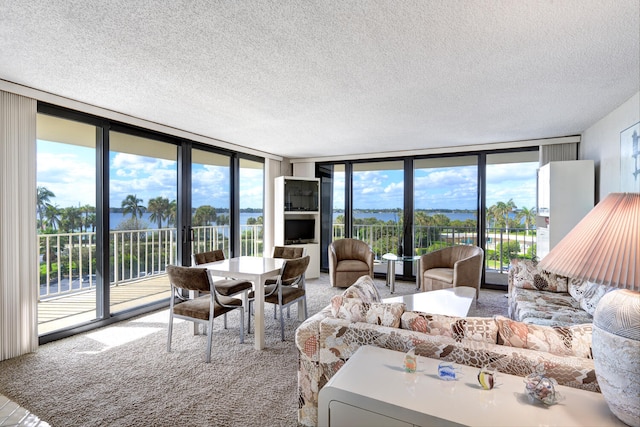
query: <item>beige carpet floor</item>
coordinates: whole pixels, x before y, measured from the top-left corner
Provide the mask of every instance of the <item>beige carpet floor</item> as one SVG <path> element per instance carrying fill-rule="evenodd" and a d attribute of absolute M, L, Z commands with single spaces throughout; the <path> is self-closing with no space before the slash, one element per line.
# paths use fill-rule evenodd
<path fill-rule="evenodd" d="M 273 319 L 271 306 L 267 305 L 266 328 L 266 350 L 258 351 L 253 348 L 253 334 L 247 336 L 244 344 L 239 343 L 238 313 L 230 314 L 228 330 L 223 329 L 222 319 L 216 319 L 211 364 L 204 364 L 205 336 L 193 336 L 191 323 L 181 322 L 174 327 L 173 352 L 166 353 L 168 311 L 164 310 L 41 346 L 35 353 L 0 362 L 0 392 L 37 415 L 54 426 L 293 426 L 297 423 L 297 355 L 293 341 L 294 330 L 299 324 L 295 307 L 286 323 L 286 342 L 280 342 L 279 322 Z M 318 279 L 308 280 L 308 306 L 310 315 L 326 306 L 331 296 L 343 292 L 328 285 L 328 277 L 324 274 Z M 482 290 L 478 305 L 472 304 L 470 316 L 487 316 L 506 313 L 507 300 L 501 291 Z M 413 283 L 397 282 L 395 296 L 416 292 Z M 391 296 L 382 280 L 375 280 L 382 297 Z"/>

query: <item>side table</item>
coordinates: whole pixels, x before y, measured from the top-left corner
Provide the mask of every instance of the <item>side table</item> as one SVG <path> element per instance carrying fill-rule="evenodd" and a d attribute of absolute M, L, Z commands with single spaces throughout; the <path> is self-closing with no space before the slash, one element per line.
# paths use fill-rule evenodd
<path fill-rule="evenodd" d="M 522 377 L 498 373 L 494 390 L 483 390 L 477 382 L 479 369 L 455 364 L 462 376 L 458 381 L 443 381 L 437 375 L 437 366 L 442 361 L 418 356 L 417 372 L 412 374 L 403 371 L 404 353 L 372 346 L 362 346 L 340 369 L 319 392 L 318 426 L 453 426 L 506 427 L 529 426 L 569 427 L 574 426 L 625 426 L 611 411 L 601 394 L 564 386 L 557 386 L 556 390 L 566 398 L 556 405 L 548 406 L 530 402 L 524 391 L 525 385 Z"/>
<path fill-rule="evenodd" d="M 391 253 L 387 253 L 382 255 L 382 259 L 386 261 L 387 265 L 386 286 L 390 287 L 390 292 L 392 295 L 395 291 L 395 266 L 396 262 L 400 261 L 405 262 L 409 261 L 414 262 L 419 261 L 421 257 L 419 256 L 399 256 Z M 416 290 L 420 290 L 420 278 L 418 273 L 416 276 Z"/>

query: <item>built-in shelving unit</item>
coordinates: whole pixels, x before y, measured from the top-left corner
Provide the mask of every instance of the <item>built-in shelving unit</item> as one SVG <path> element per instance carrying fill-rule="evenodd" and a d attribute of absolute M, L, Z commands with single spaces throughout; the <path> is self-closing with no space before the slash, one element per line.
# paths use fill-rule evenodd
<path fill-rule="evenodd" d="M 562 161 L 550 162 L 538 169 L 538 188 L 536 224 L 537 232 L 537 255 L 540 260 L 545 257 L 555 246 L 594 206 L 595 180 L 594 162 L 590 160 L 577 160 L 575 161 Z"/>
<path fill-rule="evenodd" d="M 306 274 L 307 278 L 316 278 L 320 276 L 320 195 L 319 191 L 320 183 L 318 178 L 286 177 L 282 176 L 275 178 L 274 221 L 274 243 L 278 246 L 287 246 L 304 247 L 311 259 Z"/>

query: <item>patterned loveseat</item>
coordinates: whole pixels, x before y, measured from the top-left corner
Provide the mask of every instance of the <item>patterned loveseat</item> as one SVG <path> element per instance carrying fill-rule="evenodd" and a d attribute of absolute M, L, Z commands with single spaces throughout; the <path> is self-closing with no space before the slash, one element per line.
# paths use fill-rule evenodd
<path fill-rule="evenodd" d="M 372 345 L 403 352 L 414 348 L 417 355 L 478 367 L 489 366 L 501 372 L 522 376 L 535 372 L 544 372 L 555 379 L 561 384 L 596 392 L 600 391 L 595 375 L 591 351 L 591 324 L 557 327 L 530 325 L 501 316 L 493 318 L 454 317 L 407 311 L 402 303 L 381 303 L 377 289 L 369 276 L 363 276 L 341 295 L 333 297 L 329 306 L 305 321 L 297 329 L 295 339 L 299 355 L 298 376 L 299 407 L 298 424 L 308 426 L 317 425 L 318 392 L 355 352 L 361 345 Z"/>
<path fill-rule="evenodd" d="M 589 282 L 564 277 L 539 269 L 536 261 L 512 259 L 510 266 L 508 280 L 509 289 L 508 293 L 509 299 L 508 314 L 512 319 L 532 324 L 555 326 L 567 326 L 576 324 L 591 323 L 597 303 L 609 288 L 605 286 Z"/>

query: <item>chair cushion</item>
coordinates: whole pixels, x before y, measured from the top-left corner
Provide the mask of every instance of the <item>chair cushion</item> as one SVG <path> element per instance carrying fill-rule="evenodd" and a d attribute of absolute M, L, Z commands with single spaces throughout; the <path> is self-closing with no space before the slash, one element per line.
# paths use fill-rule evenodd
<path fill-rule="evenodd" d="M 304 289 L 294 287 L 282 286 L 282 292 L 283 304 L 285 305 L 305 295 Z M 274 293 L 265 297 L 265 302 L 273 304 L 278 304 L 278 293 L 274 291 Z"/>
<path fill-rule="evenodd" d="M 453 284 L 453 269 L 449 268 L 434 268 L 432 269 L 426 270 L 424 274 L 424 278 L 428 278 L 433 279 L 440 281 L 449 283 Z"/>
<path fill-rule="evenodd" d="M 273 253 L 274 258 L 280 258 L 289 259 L 300 258 L 303 256 L 304 248 L 302 247 L 275 247 L 274 250 L 274 255 Z"/>
<path fill-rule="evenodd" d="M 194 259 L 197 264 L 201 264 L 219 261 L 225 259 L 224 252 L 221 250 L 216 250 L 194 254 Z"/>
<path fill-rule="evenodd" d="M 264 294 L 265 296 L 273 293 L 276 288 L 277 284 L 273 283 L 272 284 L 266 284 L 264 288 Z M 248 298 L 250 299 L 254 299 L 255 297 L 255 292 L 256 291 L 252 290 L 248 293 Z M 267 279 L 267 283 L 270 281 L 268 280 Z"/>
<path fill-rule="evenodd" d="M 218 293 L 224 296 L 230 296 L 252 288 L 252 284 L 250 281 L 242 280 L 221 280 L 219 281 L 213 282 Z"/>
<path fill-rule="evenodd" d="M 369 274 L 369 268 L 368 264 L 362 261 L 358 260 L 342 260 L 337 263 L 336 270 L 338 272 L 363 272 L 363 274 Z"/>
<path fill-rule="evenodd" d="M 210 295 L 206 295 L 174 305 L 174 314 L 203 320 L 209 320 Z M 215 303 L 214 306 L 214 317 L 221 315 L 234 309 L 242 306 L 242 301 L 236 298 L 220 297 L 218 298 L 222 304 L 234 306 L 232 307 L 225 307 Z"/>

